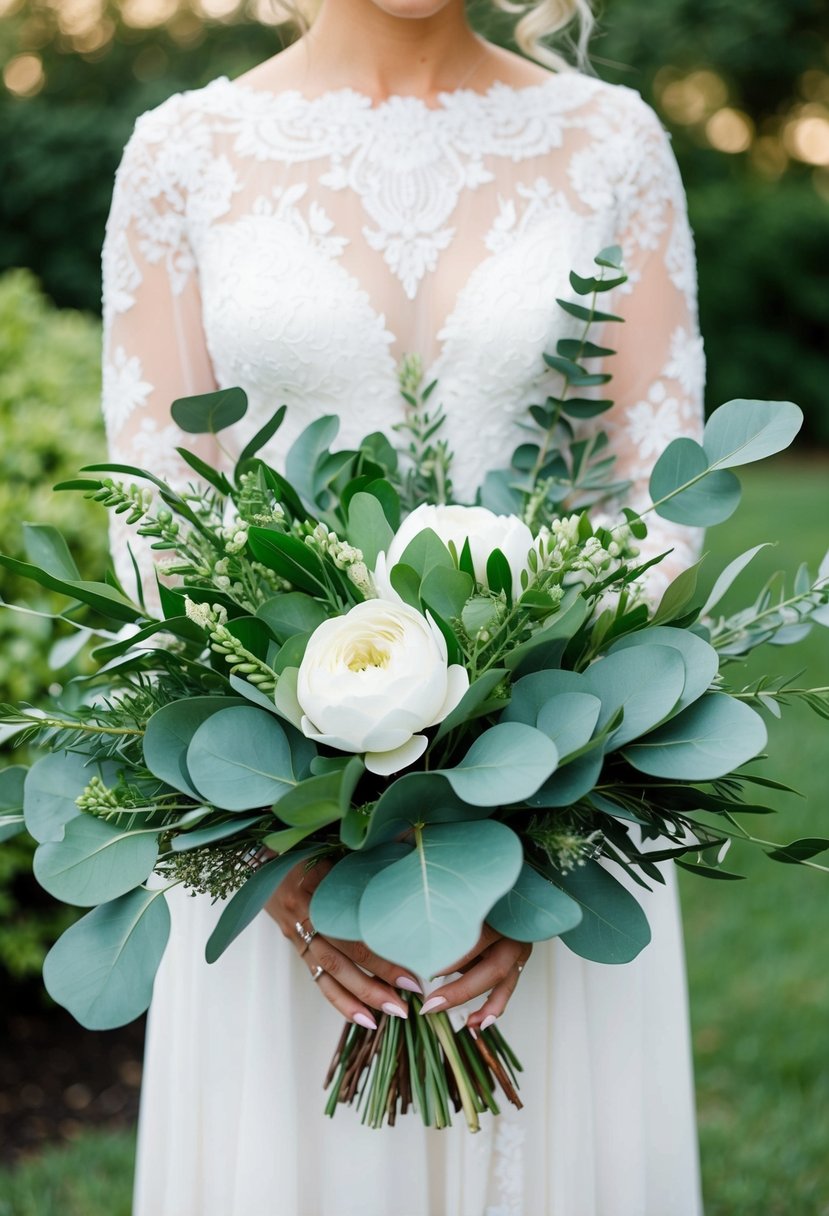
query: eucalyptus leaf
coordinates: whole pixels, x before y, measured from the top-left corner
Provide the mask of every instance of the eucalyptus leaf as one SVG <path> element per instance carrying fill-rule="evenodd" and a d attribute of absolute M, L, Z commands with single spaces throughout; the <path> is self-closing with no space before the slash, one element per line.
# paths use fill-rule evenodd
<path fill-rule="evenodd" d="M 454 822 L 488 817 L 492 808 L 473 808 L 463 801 L 453 790 L 444 776 L 434 772 L 409 772 L 400 777 L 387 787 L 376 804 L 370 817 L 368 829 L 359 841 L 349 847 L 370 847 L 391 841 L 411 832 L 418 823 Z"/>
<path fill-rule="evenodd" d="M 621 708 L 625 715 L 608 746 L 614 750 L 633 739 L 653 729 L 674 711 L 681 698 L 685 684 L 685 664 L 681 654 L 674 648 L 661 645 L 649 645 L 630 650 L 621 650 L 594 661 L 583 674 L 581 689 L 598 697 L 603 705 L 597 726 L 600 731 Z"/>
<path fill-rule="evenodd" d="M 561 935 L 562 941 L 576 954 L 591 961 L 609 964 L 622 964 L 632 961 L 650 942 L 651 934 L 646 915 L 635 897 L 606 869 L 596 861 L 589 861 L 566 874 L 550 871 L 551 880 L 580 905 L 583 914 L 581 922 L 573 929 Z"/>
<path fill-rule="evenodd" d="M 464 571 L 442 567 L 432 567 L 420 585 L 420 598 L 426 606 L 446 619 L 461 617 L 465 606 L 474 590 L 474 581 Z"/>
<path fill-rule="evenodd" d="M 582 921 L 582 909 L 576 901 L 525 862 L 513 888 L 494 905 L 487 916 L 487 923 L 504 936 L 518 941 L 533 942 L 550 939 L 575 928 Z"/>
<path fill-rule="evenodd" d="M 559 754 L 551 740 L 535 727 L 510 721 L 498 723 L 480 735 L 455 767 L 438 770 L 449 782 L 456 794 L 466 802 L 474 806 L 491 807 L 521 802 L 535 792 L 556 769 Z"/>
<path fill-rule="evenodd" d="M 694 702 L 710 688 L 719 671 L 719 656 L 716 650 L 703 639 L 686 629 L 673 628 L 669 626 L 650 626 L 617 639 L 609 649 L 608 654 L 654 644 L 673 648 L 681 654 L 685 665 L 685 681 L 682 693 L 674 712 L 678 712 Z"/>
<path fill-rule="evenodd" d="M 522 677 L 513 684 L 510 703 L 502 713 L 501 721 L 516 721 L 532 726 L 537 724 L 539 714 L 546 702 L 564 694 L 585 692 L 582 676 L 578 673 L 563 669 L 554 669 L 534 672 Z"/>
<path fill-rule="evenodd" d="M 347 854 L 328 872 L 314 892 L 309 910 L 310 919 L 318 933 L 337 939 L 355 941 L 360 939 L 359 907 L 361 899 L 369 881 L 389 865 L 412 852 L 412 845 L 399 842 L 390 842 L 371 849 Z"/>
<path fill-rule="evenodd" d="M 634 768 L 649 775 L 684 781 L 709 781 L 725 776 L 759 754 L 767 743 L 767 732 L 762 718 L 746 704 L 723 693 L 707 694 L 647 737 L 625 749 L 624 756 Z"/>
<path fill-rule="evenodd" d="M 24 792 L 26 776 L 29 770 L 23 765 L 11 765 L 0 770 L 0 812 L 4 813 L 13 812 L 22 812 L 24 804 Z"/>
<path fill-rule="evenodd" d="M 98 770 L 96 766 L 90 765 L 89 758 L 78 753 L 66 752 L 54 752 L 37 759 L 24 778 L 23 805 L 26 828 L 32 837 L 40 843 L 62 840 L 66 824 L 82 814 L 74 801 Z"/>
<path fill-rule="evenodd" d="M 369 569 L 373 569 L 378 553 L 387 551 L 393 537 L 393 533 L 379 500 L 372 493 L 358 492 L 351 500 L 348 511 L 347 539 L 354 546 L 361 550 L 365 561 Z"/>
<path fill-rule="evenodd" d="M 247 397 L 244 391 L 237 386 L 202 394 L 179 398 L 171 404 L 171 413 L 173 420 L 180 429 L 189 433 L 199 434 L 204 433 L 215 434 L 241 420 L 247 411 Z"/>
<path fill-rule="evenodd" d="M 202 797 L 193 783 L 187 765 L 187 749 L 197 729 L 212 715 L 233 705 L 244 705 L 242 698 L 232 698 L 217 696 L 188 697 L 168 704 L 155 712 L 147 723 L 143 740 L 144 761 L 150 771 L 162 781 L 198 800 Z"/>
<path fill-rule="evenodd" d="M 740 485 L 734 474 L 725 469 L 715 471 L 711 469 L 709 459 L 704 449 L 691 438 L 682 437 L 672 441 L 658 459 L 651 473 L 649 489 L 657 515 L 676 523 L 704 527 L 715 525 L 730 517 L 737 508 L 740 498 Z"/>
<path fill-rule="evenodd" d="M 138 888 L 93 910 L 67 929 L 47 954 L 43 968 L 44 983 L 49 995 L 87 1029 L 104 1030 L 125 1025 L 141 1015 L 150 1004 L 155 976 L 169 937 L 170 914 L 162 891 Z"/>
<path fill-rule="evenodd" d="M 428 824 L 418 832 L 415 848 L 407 856 L 381 870 L 368 883 L 359 905 L 360 938 L 381 957 L 392 958 L 424 979 L 442 971 L 470 949 L 478 938 L 484 919 L 495 902 L 515 884 L 523 862 L 520 840 L 506 825 L 488 820 L 471 823 Z"/>
<path fill-rule="evenodd" d="M 584 747 L 592 737 L 602 709 L 602 702 L 597 696 L 585 692 L 575 691 L 562 693 L 547 700 L 540 709 L 535 725 L 554 742 L 559 754 L 559 765 L 565 763 L 569 756 Z"/>
<path fill-rule="evenodd" d="M 152 871 L 158 856 L 158 837 L 156 832 L 125 830 L 87 814 L 82 814 L 66 823 L 62 840 L 41 843 L 35 853 L 33 863 L 34 876 L 42 887 L 57 899 L 74 906 L 88 907 L 115 899 L 144 882 Z"/>
<path fill-rule="evenodd" d="M 729 468 L 764 459 L 785 449 L 793 442 L 803 424 L 803 414 L 800 408 L 792 402 L 736 399 L 723 404 L 711 414 L 705 426 L 703 445 L 710 464 L 719 468 Z"/>
<path fill-rule="evenodd" d="M 253 706 L 235 706 L 216 712 L 197 728 L 187 749 L 186 762 L 187 770 L 201 797 L 224 810 L 241 811 L 262 807 L 276 802 L 296 785 L 290 746 L 285 732 L 274 716 Z"/>
<path fill-rule="evenodd" d="M 600 744 L 596 749 L 570 761 L 561 767 L 530 796 L 527 801 L 532 807 L 568 807 L 591 792 L 599 780 L 604 761 L 604 751 Z"/>

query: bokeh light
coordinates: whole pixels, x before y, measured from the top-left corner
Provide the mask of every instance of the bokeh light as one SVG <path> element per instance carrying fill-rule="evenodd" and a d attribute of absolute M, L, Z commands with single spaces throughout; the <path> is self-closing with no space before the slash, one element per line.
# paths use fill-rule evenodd
<path fill-rule="evenodd" d="M 705 126 L 705 134 L 710 144 L 719 151 L 731 154 L 743 153 L 750 147 L 754 132 L 754 125 L 750 117 L 743 112 L 730 107 L 723 107 L 709 117 Z"/>
<path fill-rule="evenodd" d="M 787 123 L 784 129 L 784 139 L 785 145 L 791 156 L 808 164 L 819 166 L 829 166 L 829 111 L 817 106 L 806 106 L 795 113 Z"/>
<path fill-rule="evenodd" d="M 37 54 L 26 52 L 13 57 L 6 65 L 3 72 L 3 81 L 9 92 L 20 97 L 31 97 L 40 91 L 45 81 L 45 75 L 41 58 Z"/>
<path fill-rule="evenodd" d="M 672 73 L 673 78 L 667 74 L 658 76 L 655 83 L 660 103 L 666 114 L 672 120 L 686 125 L 701 122 L 708 115 L 724 106 L 728 99 L 728 88 L 723 78 L 717 73 L 709 69 L 699 69 L 687 75 L 677 77 Z"/>
<path fill-rule="evenodd" d="M 121 15 L 126 24 L 138 29 L 152 28 L 163 25 L 172 19 L 177 13 L 179 6 L 179 0 L 122 0 Z"/>

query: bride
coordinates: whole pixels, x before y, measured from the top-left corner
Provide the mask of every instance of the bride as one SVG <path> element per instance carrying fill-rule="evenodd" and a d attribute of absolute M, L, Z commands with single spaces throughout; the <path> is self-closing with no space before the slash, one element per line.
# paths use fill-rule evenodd
<path fill-rule="evenodd" d="M 192 476 L 174 449 L 194 444 L 170 420 L 172 399 L 222 386 L 243 385 L 251 402 L 246 433 L 224 432 L 221 459 L 230 461 L 278 403 L 288 403 L 287 421 L 264 455 L 275 462 L 310 419 L 336 411 L 345 447 L 401 418 L 397 366 L 405 353 L 418 354 L 445 412 L 456 500 L 468 502 L 484 473 L 514 446 L 523 409 L 557 387 L 541 356 L 561 335 L 569 270 L 589 273 L 595 252 L 618 242 L 631 280 L 612 302 L 626 320 L 613 364 L 615 408 L 605 419 L 621 474 L 644 496 L 650 468 L 669 438 L 700 431 L 704 363 L 697 327 L 695 265 L 681 182 L 664 128 L 636 92 L 572 69 L 539 42 L 575 20 L 582 52 L 591 26 L 586 0 L 544 0 L 517 23 L 524 59 L 474 35 L 460 0 L 324 0 L 297 43 L 242 77 L 176 95 L 139 119 L 118 172 L 104 250 L 105 410 L 112 459 L 143 465 L 180 485 Z M 308 950 L 294 927 L 307 924 L 310 881 L 294 870 L 258 919 L 214 966 L 203 962 L 203 947 L 220 909 L 205 898 L 172 893 L 173 928 L 150 1013 L 137 1161 L 134 1216 L 696 1216 L 701 1211 L 684 968 L 674 873 L 665 868 L 666 885 L 645 898 L 654 941 L 633 964 L 616 968 L 585 962 L 555 940 L 529 950 L 486 929 L 463 974 L 434 991 L 431 1008 L 467 1007 L 471 1025 L 503 1015 L 505 1032 L 529 1067 L 522 1080 L 523 1112 L 509 1110 L 474 1138 L 461 1126 L 436 1133 L 411 1116 L 390 1130 L 367 1132 L 349 1109 L 326 1121 L 320 1084 L 344 1015 L 371 1028 L 378 1010 L 395 1011 L 395 986 L 417 986 L 414 978 L 355 944 L 314 937 Z M 653 575 L 651 594 L 694 557 L 695 539 L 661 520 L 648 538 L 649 551 L 674 550 Z M 117 522 L 112 552 L 127 586 L 135 575 Z"/>

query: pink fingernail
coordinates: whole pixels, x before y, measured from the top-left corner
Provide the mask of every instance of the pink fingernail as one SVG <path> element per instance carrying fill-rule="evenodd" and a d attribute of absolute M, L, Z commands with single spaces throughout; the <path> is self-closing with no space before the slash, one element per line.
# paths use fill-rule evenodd
<path fill-rule="evenodd" d="M 353 1016 L 353 1021 L 357 1024 L 369 1030 L 375 1031 L 377 1030 L 377 1026 L 373 1018 L 364 1013 L 358 1013 Z"/>
<path fill-rule="evenodd" d="M 484 1031 L 496 1022 L 496 1015 L 489 1015 L 480 1023 L 480 1030 Z"/>
<path fill-rule="evenodd" d="M 389 1015 L 404 1019 L 408 1018 L 408 1012 L 406 1008 L 393 1002 L 390 1001 L 383 1004 L 382 1007 L 383 1011 Z"/>
<path fill-rule="evenodd" d="M 424 1002 L 420 1010 L 421 1014 L 427 1014 L 439 1008 L 447 1003 L 446 998 L 441 996 L 433 996 Z"/>
<path fill-rule="evenodd" d="M 396 986 L 401 989 L 422 995 L 424 990 L 417 982 L 406 976 L 399 976 L 396 981 Z"/>
<path fill-rule="evenodd" d="M 475 1028 L 469 1025 L 467 1028 L 472 1038 L 476 1040 L 478 1036 Z"/>

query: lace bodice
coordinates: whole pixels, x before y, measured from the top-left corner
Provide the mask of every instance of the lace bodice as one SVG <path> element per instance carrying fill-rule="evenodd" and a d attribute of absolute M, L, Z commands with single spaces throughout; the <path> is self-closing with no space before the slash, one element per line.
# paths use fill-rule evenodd
<path fill-rule="evenodd" d="M 309 99 L 294 91 L 272 94 L 220 77 L 205 88 L 173 96 L 138 120 L 118 171 L 104 249 L 104 409 L 112 458 L 144 465 L 180 485 L 193 477 L 174 447 L 199 447 L 170 421 L 170 404 L 176 397 L 238 383 L 251 399 L 247 419 L 221 437 L 228 461 L 282 401 L 289 405 L 286 422 L 263 454 L 277 463 L 295 435 L 321 413 L 338 413 L 344 447 L 401 419 L 396 366 L 403 353 L 419 353 L 445 412 L 456 499 L 469 502 L 487 469 L 504 464 L 518 441 L 524 408 L 558 387 L 557 373 L 545 368 L 541 355 L 570 330 L 555 297 L 572 297 L 567 272 L 590 273 L 594 255 L 607 244 L 621 244 L 630 281 L 609 302 L 628 322 L 612 329 L 614 410 L 600 420 L 616 446 L 618 474 L 634 481 L 633 500 L 643 499 L 653 461 L 671 437 L 701 430 L 704 361 L 697 323 L 695 261 L 681 181 L 666 131 L 636 92 L 575 73 L 562 73 L 533 86 L 444 93 L 434 109 L 415 97 L 395 96 L 377 105 L 353 90 L 340 89 Z M 655 589 L 693 556 L 690 532 L 658 520 L 647 542 L 650 551 L 675 546 L 672 560 L 654 571 Z M 114 536 L 114 559 L 128 587 L 132 576 L 122 537 Z"/>

